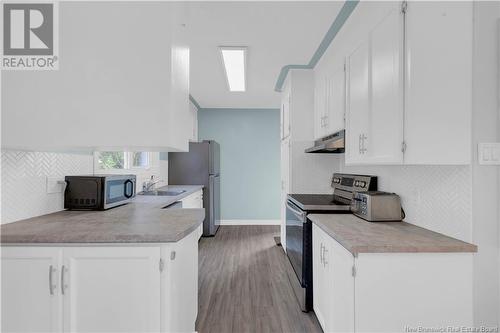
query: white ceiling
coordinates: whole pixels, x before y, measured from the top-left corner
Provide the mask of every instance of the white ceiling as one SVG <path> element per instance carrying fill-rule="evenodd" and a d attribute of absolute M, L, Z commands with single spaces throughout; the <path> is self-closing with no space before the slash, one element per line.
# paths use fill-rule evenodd
<path fill-rule="evenodd" d="M 214 2 L 190 2 L 188 29 L 190 36 L 190 93 L 203 108 L 279 108 L 280 96 L 274 89 L 277 78 L 282 67 L 289 64 L 307 64 L 342 6 L 344 1 L 313 2 L 309 1 L 290 2 Z M 229 92 L 219 52 L 218 46 L 248 46 L 247 67 L 247 92 Z"/>

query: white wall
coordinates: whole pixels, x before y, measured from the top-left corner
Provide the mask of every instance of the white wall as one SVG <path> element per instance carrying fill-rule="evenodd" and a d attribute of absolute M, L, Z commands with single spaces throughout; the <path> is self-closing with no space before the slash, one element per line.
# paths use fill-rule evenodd
<path fill-rule="evenodd" d="M 500 167 L 479 165 L 477 161 L 477 144 L 481 142 L 492 142 L 499 141 L 498 84 L 499 32 L 500 2 L 476 2 L 474 6 L 474 53 L 472 144 L 472 235 L 473 241 L 480 248 L 474 259 L 474 315 L 476 325 L 495 326 L 499 325 L 500 310 L 499 303 L 499 224 L 500 190 L 499 175 Z"/>

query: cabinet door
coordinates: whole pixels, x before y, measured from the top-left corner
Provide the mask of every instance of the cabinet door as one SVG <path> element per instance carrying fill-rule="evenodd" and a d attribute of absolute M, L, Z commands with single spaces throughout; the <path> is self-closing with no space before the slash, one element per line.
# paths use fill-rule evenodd
<path fill-rule="evenodd" d="M 2 247 L 1 278 L 1 313 L 2 317 L 1 332 L 62 332 L 62 308 L 61 297 L 58 287 L 61 259 L 61 251 L 56 248 L 26 247 Z"/>
<path fill-rule="evenodd" d="M 176 243 L 162 247 L 162 258 L 165 258 L 165 268 L 162 277 L 163 286 L 162 291 L 162 304 L 166 304 L 164 308 L 164 323 L 162 326 L 162 331 L 169 332 L 194 332 L 198 309 L 198 231 L 193 231 L 192 233 Z"/>
<path fill-rule="evenodd" d="M 332 75 L 328 77 L 327 106 L 325 116 L 325 135 L 332 134 L 345 128 L 344 120 L 345 106 L 345 72 L 343 64 L 342 66 L 333 71 Z"/>
<path fill-rule="evenodd" d="M 428 3 L 409 0 L 406 18 L 406 49 L 407 57 L 405 81 L 405 140 L 407 147 L 404 158 L 406 164 L 470 164 L 471 154 L 472 80 L 473 18 L 473 5 L 471 1 L 450 3 L 445 1 Z"/>
<path fill-rule="evenodd" d="M 286 252 L 286 204 L 287 196 L 290 191 L 290 140 L 288 139 L 281 143 L 281 193 L 281 229 L 280 238 L 283 250 Z"/>
<path fill-rule="evenodd" d="M 313 309 L 320 324 L 325 332 L 329 332 L 327 324 L 328 320 L 329 304 L 328 305 L 329 297 L 328 293 L 329 283 L 327 273 L 323 259 L 323 254 L 325 242 L 324 232 L 313 223 Z"/>
<path fill-rule="evenodd" d="M 290 93 L 286 93 L 283 97 L 282 99 L 281 112 L 281 139 L 283 140 L 287 138 L 290 134 L 290 97 L 291 99 Z"/>
<path fill-rule="evenodd" d="M 368 136 L 370 109 L 370 72 L 369 67 L 370 45 L 368 38 L 352 53 L 348 57 L 347 61 L 348 71 L 348 83 L 346 121 L 346 149 L 345 160 L 346 164 L 355 164 L 363 162 L 366 158 L 366 147 L 365 142 Z"/>
<path fill-rule="evenodd" d="M 192 105 L 190 105 L 190 109 L 192 125 L 192 134 L 190 140 L 194 142 L 197 142 L 198 140 L 198 111 L 196 107 Z"/>
<path fill-rule="evenodd" d="M 403 40 L 403 15 L 400 10 L 400 3 L 394 3 L 394 9 L 371 31 L 371 54 L 370 58 L 371 80 L 371 89 L 370 128 L 364 140 L 366 163 L 373 164 L 401 164 L 403 160 L 402 144 L 403 140 L 403 93 L 402 64 L 403 56 L 402 52 Z"/>
<path fill-rule="evenodd" d="M 181 200 L 182 204 L 182 208 L 203 208 L 202 197 L 202 191 L 198 191 L 186 197 Z"/>
<path fill-rule="evenodd" d="M 318 73 L 315 79 L 315 84 L 314 95 L 315 99 L 314 112 L 314 139 L 316 140 L 322 138 L 324 135 L 324 124 L 326 104 L 326 80 L 324 75 Z"/>
<path fill-rule="evenodd" d="M 327 327 L 329 332 L 354 332 L 354 325 L 355 321 L 354 314 L 355 309 L 354 302 L 355 297 L 354 288 L 354 280 L 353 274 L 354 256 L 332 238 L 328 236 L 327 247 L 324 255 L 324 259 L 328 268 L 327 281 L 330 287 L 328 290 L 329 304 L 328 321 Z"/>
<path fill-rule="evenodd" d="M 66 247 L 64 251 L 61 292 L 64 292 L 64 331 L 69 332 L 158 332 L 160 328 L 160 272 L 159 268 L 160 252 L 160 247 Z"/>

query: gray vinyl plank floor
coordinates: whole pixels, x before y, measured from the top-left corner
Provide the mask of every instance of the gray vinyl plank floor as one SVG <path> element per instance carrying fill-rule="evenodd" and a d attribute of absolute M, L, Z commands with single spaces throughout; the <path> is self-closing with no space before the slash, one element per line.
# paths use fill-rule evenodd
<path fill-rule="evenodd" d="M 286 257 L 282 248 L 277 246 L 273 237 L 279 235 L 279 226 L 221 226 L 216 236 L 212 238 L 201 238 L 199 246 L 199 308 L 196 329 L 200 333 L 213 332 L 221 333 L 228 332 L 322 332 L 313 312 L 303 313 L 300 309 L 287 276 Z"/>

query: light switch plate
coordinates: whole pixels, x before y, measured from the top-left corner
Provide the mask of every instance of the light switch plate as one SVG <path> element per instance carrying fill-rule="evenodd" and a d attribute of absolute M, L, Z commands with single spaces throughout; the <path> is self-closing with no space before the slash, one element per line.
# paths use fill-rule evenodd
<path fill-rule="evenodd" d="M 478 143 L 478 159 L 479 159 L 478 163 L 482 165 L 500 165 L 500 143 Z"/>
<path fill-rule="evenodd" d="M 46 181 L 46 191 L 48 194 L 55 193 L 61 193 L 64 191 L 65 185 L 64 181 L 64 177 L 47 176 Z"/>

